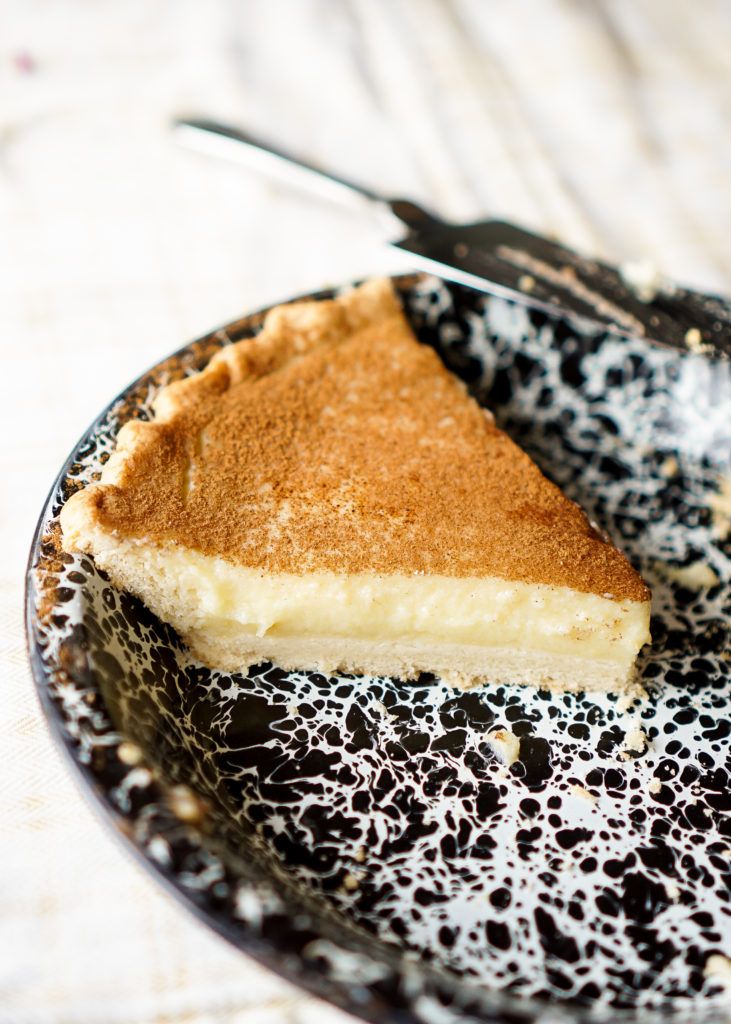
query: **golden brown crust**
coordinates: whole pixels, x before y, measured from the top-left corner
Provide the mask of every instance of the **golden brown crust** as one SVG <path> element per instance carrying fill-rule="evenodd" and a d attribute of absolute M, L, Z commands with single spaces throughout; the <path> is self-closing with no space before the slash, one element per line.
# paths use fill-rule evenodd
<path fill-rule="evenodd" d="M 543 476 L 530 459 L 497 428 L 430 348 L 416 342 L 388 281 L 377 280 L 332 301 L 277 307 L 268 314 L 260 336 L 224 348 L 202 373 L 164 389 L 156 401 L 154 422 L 131 421 L 120 432 L 118 448 L 98 483 L 73 496 L 63 514 L 67 545 L 87 549 L 85 522 L 117 534 L 152 541 L 172 541 L 267 573 L 316 571 L 491 576 L 566 587 L 625 600 L 648 601 L 649 591 L 621 553 L 594 531 L 582 511 Z"/>

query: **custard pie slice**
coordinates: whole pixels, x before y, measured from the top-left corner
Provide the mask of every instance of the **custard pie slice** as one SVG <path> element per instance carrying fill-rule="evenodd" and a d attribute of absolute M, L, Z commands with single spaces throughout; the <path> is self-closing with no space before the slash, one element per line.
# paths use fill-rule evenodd
<path fill-rule="evenodd" d="M 280 306 L 269 312 L 260 335 L 223 348 L 199 374 L 164 388 L 156 398 L 153 421 L 132 420 L 120 429 L 117 446 L 98 482 L 72 495 L 61 513 L 65 549 L 90 553 L 115 584 L 140 597 L 152 611 L 175 627 L 195 657 L 211 667 L 234 672 L 266 660 L 286 668 L 388 675 L 409 679 L 427 671 L 457 685 L 522 683 L 562 690 L 623 690 L 631 684 L 636 655 L 649 638 L 650 593 L 626 559 L 495 424 L 430 348 L 416 341 L 388 280 L 374 280 L 334 300 Z"/>

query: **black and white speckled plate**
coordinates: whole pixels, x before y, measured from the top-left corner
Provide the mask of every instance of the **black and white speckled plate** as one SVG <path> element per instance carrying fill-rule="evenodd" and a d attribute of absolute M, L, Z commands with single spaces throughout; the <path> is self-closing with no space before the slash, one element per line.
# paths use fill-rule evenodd
<path fill-rule="evenodd" d="M 201 367 L 217 348 L 256 332 L 260 313 L 192 344 L 139 378 L 86 432 L 61 472 L 41 518 L 31 554 L 27 606 L 30 654 L 42 704 L 57 736 L 109 821 L 154 873 L 208 924 L 267 966 L 366 1019 L 397 1022 L 643 1020 L 726 1021 L 729 995 L 706 969 L 711 954 L 731 954 L 731 664 L 728 653 L 731 548 L 718 507 L 719 489 L 731 468 L 731 365 L 649 347 L 424 276 L 397 280 L 413 326 L 550 476 L 613 536 L 653 586 L 653 644 L 640 663 L 650 699 L 628 710 L 614 698 L 560 696 L 510 687 L 459 693 L 428 677 L 409 685 L 393 679 L 335 678 L 261 666 L 240 677 L 211 672 L 192 661 L 174 633 L 129 595 L 115 590 L 88 558 L 67 556 L 59 546 L 58 511 L 68 494 L 97 475 L 125 418 L 146 415 L 158 388 Z M 521 759 L 506 772 L 484 740 L 499 725 L 521 736 Z M 649 740 L 644 751 L 625 749 L 639 727 Z"/>

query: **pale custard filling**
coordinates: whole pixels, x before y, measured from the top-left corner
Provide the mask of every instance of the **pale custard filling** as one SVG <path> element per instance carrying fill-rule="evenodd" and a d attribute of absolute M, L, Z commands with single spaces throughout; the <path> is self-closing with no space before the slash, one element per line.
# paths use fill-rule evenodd
<path fill-rule="evenodd" d="M 649 640 L 649 602 L 615 601 L 611 597 L 577 592 L 568 588 L 487 578 L 361 574 L 349 575 L 316 572 L 302 576 L 291 574 L 268 574 L 175 545 L 152 545 L 105 536 L 96 546 L 96 561 L 183 633 L 193 630 L 222 638 L 243 633 L 258 637 L 340 637 L 354 639 L 400 640 L 523 649 L 625 663 L 633 661 L 641 646 Z"/>

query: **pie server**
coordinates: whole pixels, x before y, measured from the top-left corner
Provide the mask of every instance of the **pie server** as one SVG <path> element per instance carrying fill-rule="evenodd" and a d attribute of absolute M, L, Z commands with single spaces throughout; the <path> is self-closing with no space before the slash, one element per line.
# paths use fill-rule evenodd
<path fill-rule="evenodd" d="M 384 198 L 366 187 L 320 169 L 238 129 L 204 119 L 179 119 L 173 124 L 182 141 L 197 149 L 233 158 L 314 190 L 328 198 L 353 198 L 354 194 L 378 209 L 391 213 L 408 228 L 407 236 L 390 244 L 409 253 L 415 265 L 445 278 L 496 295 L 516 299 L 531 308 L 589 319 L 618 333 L 643 337 L 651 342 L 720 359 L 731 359 L 731 305 L 721 297 L 704 294 L 659 280 L 631 280 L 629 274 L 602 261 L 587 257 L 565 246 L 507 222 L 491 220 L 465 225 L 448 223 L 410 200 Z"/>

